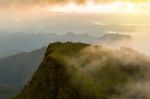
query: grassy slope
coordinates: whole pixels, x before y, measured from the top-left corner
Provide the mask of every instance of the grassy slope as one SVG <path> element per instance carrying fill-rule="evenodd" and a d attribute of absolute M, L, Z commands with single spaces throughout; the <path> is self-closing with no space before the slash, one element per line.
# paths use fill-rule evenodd
<path fill-rule="evenodd" d="M 81 55 L 81 51 L 90 46 L 90 45 L 78 43 L 52 43 L 54 44 L 50 44 L 45 55 L 45 58 L 41 64 L 39 68 L 34 75 L 32 79 L 19 95 L 14 98 L 15 99 L 106 99 L 104 98 L 112 99 L 116 96 L 120 96 L 121 92 L 120 88 L 123 88 L 127 82 L 131 82 L 134 79 L 136 79 L 136 75 L 140 75 L 140 70 L 136 69 L 133 65 L 135 64 L 123 64 L 120 60 L 116 58 L 111 55 L 112 54 L 110 50 L 103 50 L 103 48 L 99 47 L 99 54 L 92 53 L 86 53 L 82 54 Z M 92 70 L 93 69 L 89 69 L 89 67 L 94 66 L 96 66 L 91 64 L 92 62 L 93 59 L 101 61 L 103 58 L 101 57 L 105 57 L 105 61 L 101 64 L 97 64 L 96 69 Z M 83 58 L 85 59 L 81 60 L 82 55 L 84 56 L 87 54 L 89 54 L 89 56 Z M 92 66 L 88 66 L 89 64 Z"/>

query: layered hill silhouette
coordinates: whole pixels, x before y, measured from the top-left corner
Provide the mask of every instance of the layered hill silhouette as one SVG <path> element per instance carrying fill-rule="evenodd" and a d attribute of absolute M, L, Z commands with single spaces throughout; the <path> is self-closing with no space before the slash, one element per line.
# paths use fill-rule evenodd
<path fill-rule="evenodd" d="M 104 44 L 111 45 L 123 43 L 130 42 L 132 40 L 132 36 L 130 35 L 123 34 L 115 33 L 107 33 L 109 34 L 104 34 L 104 35 L 98 38 L 99 43 Z"/>
<path fill-rule="evenodd" d="M 35 73 L 32 78 L 19 94 L 12 99 L 149 99 L 148 90 L 143 89 L 147 87 L 142 83 L 148 83 L 148 75 L 150 70 L 149 65 L 150 67 L 150 62 L 149 58 L 139 53 L 128 48 L 122 48 L 114 50 L 100 46 L 96 46 L 87 44 L 79 43 L 73 43 L 67 42 L 69 43 L 54 43 L 50 44 L 45 54 L 45 58 Z M 138 87 L 139 84 L 143 84 L 143 86 Z"/>
<path fill-rule="evenodd" d="M 45 34 L 43 33 L 35 34 L 29 33 L 31 34 L 25 33 L 1 33 L 0 36 L 0 47 L 1 45 L 0 52 L 0 59 L 4 58 L 8 56 L 10 56 L 23 52 L 28 52 L 34 50 L 39 49 L 44 46 L 48 46 L 49 43 L 58 42 L 58 41 L 63 42 L 71 41 L 74 42 L 79 42 L 91 44 L 94 43 L 98 43 L 98 42 L 106 44 L 110 44 L 110 45 L 117 42 L 118 43 L 125 40 L 124 38 L 130 37 L 129 36 L 122 34 L 107 34 L 103 35 L 100 37 L 94 37 L 87 34 L 83 34 L 69 33 L 62 35 L 55 34 L 53 33 L 49 33 Z"/>
<path fill-rule="evenodd" d="M 16 55 L 5 58 L 0 60 L 0 99 L 10 99 L 10 97 L 15 96 L 17 92 L 21 90 L 24 86 L 31 78 L 35 71 L 36 71 L 42 60 L 43 59 L 46 48 L 44 46 L 43 48 L 30 52 L 23 52 Z"/>
<path fill-rule="evenodd" d="M 40 34 L 32 33 L 1 33 L 0 36 L 0 47 L 1 45 L 0 52 L 0 59 L 4 58 L 8 56 L 10 56 L 23 52 L 30 52 L 30 51 L 39 49 L 43 47 L 44 46 L 48 46 L 49 43 L 60 41 L 62 42 L 71 41 L 75 42 L 90 43 L 94 42 L 96 39 L 96 38 L 86 34 L 81 34 L 69 33 L 62 35 L 61 35 L 54 33 L 38 33 Z"/>

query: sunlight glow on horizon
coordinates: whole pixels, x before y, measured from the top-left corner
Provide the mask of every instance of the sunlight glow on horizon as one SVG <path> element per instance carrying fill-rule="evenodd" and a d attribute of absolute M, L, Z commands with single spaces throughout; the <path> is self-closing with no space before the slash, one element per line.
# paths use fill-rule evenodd
<path fill-rule="evenodd" d="M 141 3 L 125 2 L 116 2 L 105 4 L 101 4 L 95 3 L 91 1 L 90 1 L 86 3 L 87 4 L 79 5 L 73 2 L 70 2 L 66 4 L 62 5 L 56 5 L 54 6 L 49 8 L 49 12 L 53 12 L 66 13 L 145 13 L 150 12 L 150 2 L 145 3 Z"/>

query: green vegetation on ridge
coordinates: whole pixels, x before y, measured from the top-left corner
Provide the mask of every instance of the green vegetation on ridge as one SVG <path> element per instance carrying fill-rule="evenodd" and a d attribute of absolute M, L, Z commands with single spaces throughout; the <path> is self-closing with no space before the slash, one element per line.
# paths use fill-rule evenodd
<path fill-rule="evenodd" d="M 138 81 L 138 77 L 144 75 L 143 71 L 139 68 L 138 67 L 142 66 L 143 69 L 150 64 L 149 60 L 143 60 L 143 58 L 137 58 L 141 64 L 136 65 L 138 64 L 133 60 L 127 60 L 126 55 L 130 56 L 133 52 L 126 49 L 121 50 L 117 52 L 117 56 L 115 51 L 114 51 L 110 49 L 101 47 L 102 46 L 91 46 L 87 44 L 77 43 L 71 43 L 67 42 L 69 43 L 56 43 L 50 44 L 45 55 L 45 58 L 31 80 L 28 84 L 22 91 L 19 95 L 14 98 L 15 99 L 136 99 L 134 95 L 126 95 L 125 91 L 129 83 L 130 83 Z M 139 57 L 141 56 L 139 53 Z M 123 51 L 126 50 L 125 52 Z M 124 94 L 123 96 L 121 95 Z"/>

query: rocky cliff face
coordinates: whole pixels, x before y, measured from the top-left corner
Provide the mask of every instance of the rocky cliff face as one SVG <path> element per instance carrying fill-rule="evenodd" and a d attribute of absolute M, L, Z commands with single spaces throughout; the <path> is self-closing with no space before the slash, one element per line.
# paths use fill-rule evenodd
<path fill-rule="evenodd" d="M 142 97 L 149 97 L 142 94 L 137 94 L 136 89 L 130 93 L 130 87 L 135 88 L 134 85 L 129 87 L 129 85 L 136 83 L 141 81 L 141 77 L 146 75 L 148 75 L 144 73 L 149 71 L 148 67 L 150 63 L 143 55 L 138 54 L 138 53 L 128 49 L 124 49 L 116 51 L 98 46 L 91 46 L 86 44 L 76 43 L 54 43 L 49 45 L 43 61 L 29 83 L 24 88 L 14 99 L 149 99 L 147 98 L 137 98 L 137 96 Z M 142 78 L 144 82 L 147 78 Z M 145 71 L 146 67 L 148 69 Z"/>

